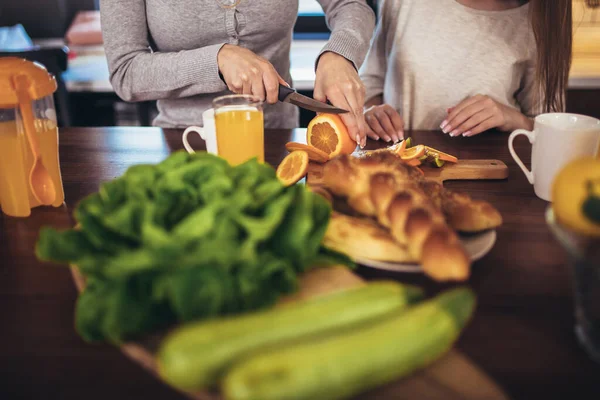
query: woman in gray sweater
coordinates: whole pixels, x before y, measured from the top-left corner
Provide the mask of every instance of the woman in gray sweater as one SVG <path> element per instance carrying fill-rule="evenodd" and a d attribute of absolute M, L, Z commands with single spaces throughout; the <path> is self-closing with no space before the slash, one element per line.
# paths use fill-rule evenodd
<path fill-rule="evenodd" d="M 265 107 L 265 128 L 291 128 L 298 124 L 298 111 L 294 106 L 277 102 L 278 82 L 291 83 L 289 55 L 294 24 L 297 16 L 298 0 L 102 0 L 100 4 L 104 44 L 109 66 L 111 82 L 117 94 L 126 101 L 158 100 L 159 114 L 153 124 L 164 127 L 183 127 L 201 123 L 201 112 L 211 107 L 212 98 L 231 92 L 256 95 L 270 104 Z M 352 111 L 342 117 L 353 137 L 363 144 L 366 139 L 362 109 L 364 102 L 364 89 L 357 72 L 368 49 L 375 22 L 374 14 L 364 0 L 319 0 L 333 34 L 317 60 L 314 98 Z"/>

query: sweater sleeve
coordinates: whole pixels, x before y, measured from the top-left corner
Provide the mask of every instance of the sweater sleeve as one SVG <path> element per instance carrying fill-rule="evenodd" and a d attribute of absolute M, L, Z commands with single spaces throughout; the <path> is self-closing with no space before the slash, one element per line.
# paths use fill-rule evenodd
<path fill-rule="evenodd" d="M 217 62 L 217 54 L 224 43 L 211 45 L 200 48 L 175 52 L 153 52 L 150 47 L 146 16 L 145 0 L 101 0 L 100 5 L 103 39 L 109 68 L 111 84 L 118 96 L 127 101 L 140 101 L 187 97 L 198 94 L 219 92 L 227 89 L 224 82 L 220 79 Z"/>
<path fill-rule="evenodd" d="M 365 0 L 318 0 L 322 7 L 326 15 L 327 23 L 331 31 L 331 35 L 328 42 L 321 51 L 321 54 L 327 51 L 337 53 L 352 62 L 358 71 L 363 62 L 372 36 L 375 22 L 375 17 L 372 9 L 367 5 Z"/>
<path fill-rule="evenodd" d="M 360 71 L 360 76 L 365 86 L 366 91 L 365 96 L 366 101 L 383 94 L 386 75 L 387 63 L 388 56 L 386 42 L 387 29 L 393 28 L 386 25 L 385 14 L 385 3 L 382 3 L 377 24 L 370 48 L 368 52 L 364 63 Z"/>

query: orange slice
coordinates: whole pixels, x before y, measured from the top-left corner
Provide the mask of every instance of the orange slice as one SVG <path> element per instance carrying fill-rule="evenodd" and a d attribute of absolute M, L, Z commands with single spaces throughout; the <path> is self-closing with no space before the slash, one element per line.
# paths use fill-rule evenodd
<path fill-rule="evenodd" d="M 421 165 L 421 161 L 417 158 L 412 158 L 414 159 L 405 160 L 403 161 L 407 164 L 414 167 L 417 167 Z"/>
<path fill-rule="evenodd" d="M 308 168 L 309 160 L 308 153 L 304 151 L 294 151 L 286 156 L 279 165 L 276 171 L 276 175 L 285 186 L 290 186 L 296 183 L 301 179 L 306 176 Z"/>
<path fill-rule="evenodd" d="M 399 155 L 402 155 L 405 151 L 407 147 L 407 140 L 403 140 L 399 145 L 398 148 L 394 150 L 395 153 Z"/>
<path fill-rule="evenodd" d="M 407 161 L 417 159 L 425 155 L 425 146 L 421 145 L 418 145 L 404 150 L 404 152 L 400 153 L 400 157 L 404 160 Z"/>
<path fill-rule="evenodd" d="M 312 146 L 326 153 L 330 159 L 341 154 L 352 154 L 356 148 L 356 142 L 349 136 L 348 131 L 342 120 L 338 115 L 328 114 L 318 114 L 309 124 L 307 130 L 307 143 Z"/>
<path fill-rule="evenodd" d="M 427 146 L 424 146 L 427 154 L 433 158 L 439 158 L 439 160 L 447 161 L 448 162 L 455 163 L 458 161 L 457 157 L 451 155 L 440 151 L 431 147 Z"/>
<path fill-rule="evenodd" d="M 328 154 L 312 146 L 309 146 L 301 143 L 295 142 L 288 142 L 285 146 L 287 150 L 291 153 L 295 151 L 303 151 L 307 152 L 308 156 L 311 161 L 314 161 L 319 163 L 323 163 L 328 162 L 329 158 Z"/>

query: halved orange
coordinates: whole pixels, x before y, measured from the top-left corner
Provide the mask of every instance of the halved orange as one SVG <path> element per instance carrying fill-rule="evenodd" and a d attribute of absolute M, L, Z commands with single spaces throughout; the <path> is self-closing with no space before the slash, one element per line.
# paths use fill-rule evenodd
<path fill-rule="evenodd" d="M 318 114 L 309 124 L 307 130 L 307 143 L 312 146 L 326 153 L 330 159 L 341 154 L 352 154 L 356 148 L 357 145 L 354 139 L 350 138 L 348 131 L 342 120 L 338 115 L 330 114 Z"/>
<path fill-rule="evenodd" d="M 310 160 L 320 163 L 326 163 L 329 159 L 328 154 L 312 146 L 309 146 L 301 143 L 295 142 L 288 142 L 285 146 L 290 153 L 296 151 L 306 151 Z"/>
<path fill-rule="evenodd" d="M 455 163 L 458 161 L 457 157 L 451 155 L 440 151 L 431 147 L 427 146 L 424 146 L 426 151 L 427 155 L 432 157 L 433 158 L 437 158 L 440 160 L 446 161 L 448 162 Z"/>
<path fill-rule="evenodd" d="M 286 156 L 279 165 L 276 171 L 276 175 L 285 186 L 290 186 L 296 183 L 301 179 L 306 176 L 308 168 L 309 160 L 307 152 L 303 151 L 294 151 Z"/>
<path fill-rule="evenodd" d="M 419 145 L 406 149 L 401 153 L 399 153 L 401 158 L 406 161 L 411 160 L 418 159 L 424 155 L 425 155 L 425 146 L 421 145 Z"/>
<path fill-rule="evenodd" d="M 407 147 L 407 140 L 403 140 L 394 151 L 396 154 L 401 155 L 403 154 Z"/>

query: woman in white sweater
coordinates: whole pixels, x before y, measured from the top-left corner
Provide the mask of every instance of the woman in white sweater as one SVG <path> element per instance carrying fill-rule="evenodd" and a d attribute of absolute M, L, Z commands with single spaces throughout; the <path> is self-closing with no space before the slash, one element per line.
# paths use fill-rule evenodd
<path fill-rule="evenodd" d="M 563 111 L 571 57 L 572 35 L 572 0 L 381 0 L 378 23 L 369 53 L 361 71 L 361 77 L 366 87 L 365 117 L 369 127 L 368 136 L 375 140 L 397 141 L 403 138 L 405 129 L 441 130 L 451 136 L 473 136 L 493 128 L 503 131 L 511 131 L 518 128 L 532 129 L 532 117 L 542 112 Z"/>

